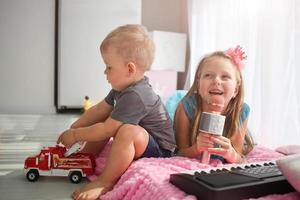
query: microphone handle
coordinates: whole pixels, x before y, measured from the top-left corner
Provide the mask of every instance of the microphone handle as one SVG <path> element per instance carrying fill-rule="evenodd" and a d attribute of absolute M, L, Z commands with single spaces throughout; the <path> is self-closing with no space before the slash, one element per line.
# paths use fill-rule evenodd
<path fill-rule="evenodd" d="M 209 164 L 210 158 L 210 153 L 207 151 L 203 151 L 202 154 L 201 163 L 205 164 Z"/>

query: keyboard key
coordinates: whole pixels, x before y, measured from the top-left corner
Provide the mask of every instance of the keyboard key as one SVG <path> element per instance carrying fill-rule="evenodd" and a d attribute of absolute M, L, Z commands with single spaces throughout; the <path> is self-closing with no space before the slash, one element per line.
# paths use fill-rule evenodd
<path fill-rule="evenodd" d="M 234 173 L 243 175 L 258 178 L 263 178 L 272 177 L 281 176 L 282 174 L 282 173 L 276 165 L 269 165 L 265 166 L 252 168 L 248 168 L 240 170 L 235 170 L 231 172 Z"/>

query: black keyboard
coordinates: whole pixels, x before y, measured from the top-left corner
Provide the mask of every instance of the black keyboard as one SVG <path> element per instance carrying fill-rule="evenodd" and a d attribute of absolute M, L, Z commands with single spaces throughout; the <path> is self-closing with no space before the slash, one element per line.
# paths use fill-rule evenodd
<path fill-rule="evenodd" d="M 199 199 L 208 200 L 222 200 L 226 199 L 235 200 L 249 198 L 255 198 L 271 194 L 281 194 L 294 191 L 294 189 L 286 180 L 277 166 L 275 162 L 270 161 L 270 162 L 253 163 L 238 165 L 228 165 L 221 168 L 212 168 L 199 170 L 189 171 L 185 173 L 171 174 L 170 178 L 170 182 L 187 193 L 194 195 Z"/>
<path fill-rule="evenodd" d="M 252 164 L 248 166 L 245 167 L 247 168 L 237 169 L 232 169 L 232 173 L 248 176 L 258 178 L 267 178 L 279 176 L 282 176 L 282 172 L 279 169 L 274 163 L 270 162 L 271 163 L 266 163 L 262 165 L 258 164 Z"/>

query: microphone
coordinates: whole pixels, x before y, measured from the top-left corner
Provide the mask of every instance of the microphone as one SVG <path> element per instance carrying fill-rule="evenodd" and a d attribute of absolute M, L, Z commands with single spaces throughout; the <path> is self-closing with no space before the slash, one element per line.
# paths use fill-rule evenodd
<path fill-rule="evenodd" d="M 218 113 L 208 112 L 202 112 L 199 127 L 199 131 L 215 135 L 222 135 L 226 117 Z M 201 162 L 205 164 L 208 164 L 210 160 L 210 153 L 207 151 L 203 151 L 202 156 Z"/>

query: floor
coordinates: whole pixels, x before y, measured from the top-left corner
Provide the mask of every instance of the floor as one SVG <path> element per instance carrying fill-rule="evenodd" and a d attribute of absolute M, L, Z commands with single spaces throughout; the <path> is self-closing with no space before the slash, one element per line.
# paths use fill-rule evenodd
<path fill-rule="evenodd" d="M 80 186 L 79 185 L 70 183 L 67 177 L 42 177 L 36 182 L 28 182 L 23 172 L 24 159 L 29 156 L 35 155 L 41 148 L 54 145 L 59 134 L 70 126 L 79 116 L 75 114 L 62 114 L 40 115 L 6 115 L 0 114 L 0 195 L 1 193 L 0 199 L 10 200 L 29 199 L 33 200 L 38 199 L 70 199 L 70 193 Z M 84 184 L 84 180 L 80 185 Z"/>

